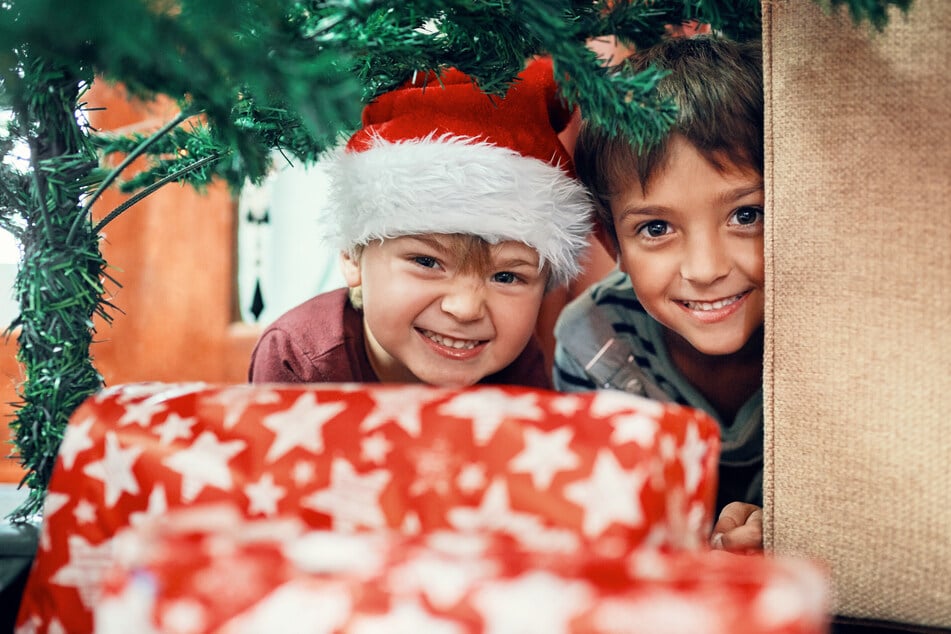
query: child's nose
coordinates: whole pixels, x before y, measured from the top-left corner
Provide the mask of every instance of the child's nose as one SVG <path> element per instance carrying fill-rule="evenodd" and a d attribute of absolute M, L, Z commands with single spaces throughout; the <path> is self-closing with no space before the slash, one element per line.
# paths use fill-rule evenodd
<path fill-rule="evenodd" d="M 688 241 L 681 264 L 681 274 L 683 278 L 697 284 L 710 284 L 727 275 L 731 267 L 731 260 L 724 243 L 713 236 L 703 236 Z"/>
<path fill-rule="evenodd" d="M 485 314 L 485 288 L 483 284 L 471 281 L 454 281 L 443 297 L 441 303 L 442 310 L 451 315 L 457 320 L 466 322 L 480 320 Z"/>

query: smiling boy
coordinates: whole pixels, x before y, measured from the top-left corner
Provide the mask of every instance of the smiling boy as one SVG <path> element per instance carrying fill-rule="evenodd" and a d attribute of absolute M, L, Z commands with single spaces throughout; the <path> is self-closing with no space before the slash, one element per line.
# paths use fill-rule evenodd
<path fill-rule="evenodd" d="M 635 73 L 652 65 L 670 72 L 658 85 L 659 94 L 672 98 L 678 107 L 678 117 L 665 140 L 640 153 L 627 138 L 583 124 L 574 153 L 578 175 L 594 194 L 600 230 L 617 257 L 619 268 L 565 308 L 556 326 L 554 386 L 563 391 L 615 388 L 705 410 L 720 422 L 722 443 L 717 508 L 726 508 L 715 530 L 714 544 L 737 550 L 760 548 L 763 451 L 762 375 L 764 296 L 763 98 L 760 43 L 738 44 L 713 35 L 671 39 L 630 58 L 624 72 Z"/>
<path fill-rule="evenodd" d="M 283 314 L 263 332 L 252 354 L 249 377 L 252 382 L 421 382 L 450 388 L 489 383 L 552 387 L 541 350 L 533 335 L 545 291 L 566 283 L 580 271 L 580 259 L 590 232 L 591 196 L 573 174 L 572 160 L 557 137 L 572 114 L 559 99 L 550 60 L 532 61 L 503 99 L 486 95 L 465 74 L 451 69 L 438 76 L 423 73 L 365 107 L 362 126 L 331 162 L 331 202 L 320 221 L 342 252 L 343 273 L 348 287 L 317 296 Z"/>
<path fill-rule="evenodd" d="M 548 267 L 541 267 L 537 251 L 522 243 L 510 240 L 492 246 L 473 236 L 429 234 L 417 236 L 404 236 L 370 244 L 356 257 L 345 256 L 344 275 L 349 286 L 361 288 L 368 356 L 375 373 L 382 382 L 424 382 L 428 384 L 462 386 L 474 384 L 508 366 L 530 343 L 547 281 Z"/>

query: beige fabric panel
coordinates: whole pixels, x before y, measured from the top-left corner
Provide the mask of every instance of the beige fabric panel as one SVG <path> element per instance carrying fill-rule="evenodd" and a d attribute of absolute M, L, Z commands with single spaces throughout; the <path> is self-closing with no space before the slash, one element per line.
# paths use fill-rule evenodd
<path fill-rule="evenodd" d="M 835 612 L 845 615 L 951 628 L 951 35 L 951 0 L 915 0 L 907 18 L 894 10 L 887 30 L 879 35 L 866 25 L 854 27 L 846 14 L 826 14 L 814 0 L 763 0 L 766 96 L 767 262 L 766 436 L 765 493 L 767 547 L 783 554 L 806 555 L 827 562 L 832 574 Z"/>

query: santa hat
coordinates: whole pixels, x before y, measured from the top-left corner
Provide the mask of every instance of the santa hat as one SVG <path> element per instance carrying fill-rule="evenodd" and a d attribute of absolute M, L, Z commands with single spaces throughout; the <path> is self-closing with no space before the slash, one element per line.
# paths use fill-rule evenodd
<path fill-rule="evenodd" d="M 571 158 L 557 136 L 570 120 L 571 112 L 559 97 L 550 59 L 539 59 L 529 64 L 503 98 L 486 95 L 468 76 L 458 70 L 421 74 L 402 86 L 379 97 L 364 109 L 362 125 L 331 164 L 332 204 L 324 225 L 336 233 L 337 246 L 346 250 L 380 239 L 423 233 L 457 233 L 477 235 L 494 244 L 506 240 L 520 241 L 538 250 L 541 263 L 551 265 L 553 284 L 563 284 L 578 274 L 590 227 L 591 201 L 582 184 L 574 176 Z"/>

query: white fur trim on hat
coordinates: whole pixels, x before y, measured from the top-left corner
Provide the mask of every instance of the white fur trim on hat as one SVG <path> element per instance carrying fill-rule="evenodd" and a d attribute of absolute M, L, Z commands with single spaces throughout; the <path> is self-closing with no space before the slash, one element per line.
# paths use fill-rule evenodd
<path fill-rule="evenodd" d="M 340 249 L 350 250 L 375 240 L 415 234 L 476 234 L 492 244 L 508 240 L 524 242 L 538 251 L 541 263 L 550 263 L 554 283 L 563 285 L 581 271 L 581 258 L 591 226 L 591 199 L 582 184 L 558 167 L 505 148 L 463 137 L 431 137 L 393 143 L 380 139 L 363 152 L 339 152 L 330 165 L 332 206 L 323 223 Z"/>

